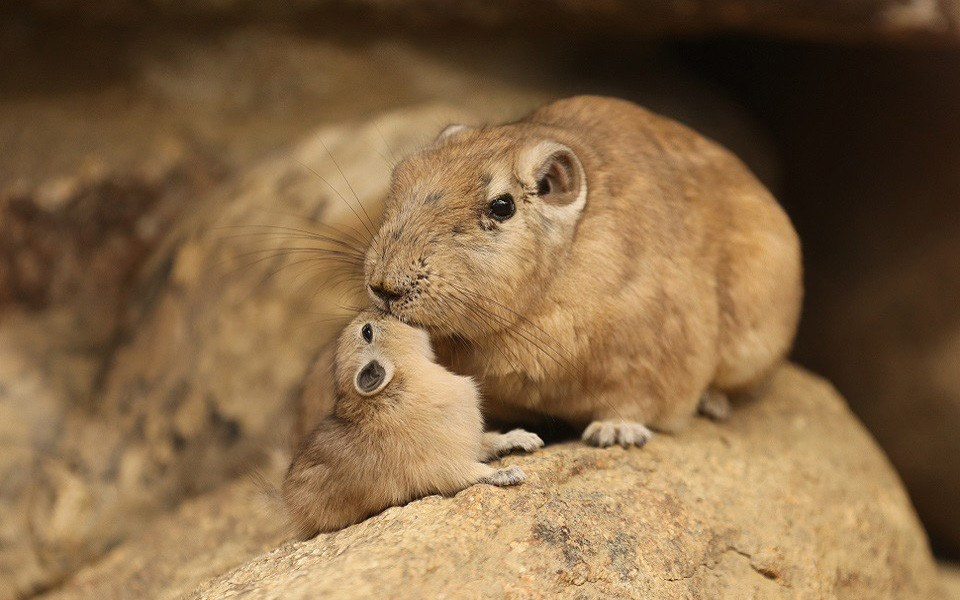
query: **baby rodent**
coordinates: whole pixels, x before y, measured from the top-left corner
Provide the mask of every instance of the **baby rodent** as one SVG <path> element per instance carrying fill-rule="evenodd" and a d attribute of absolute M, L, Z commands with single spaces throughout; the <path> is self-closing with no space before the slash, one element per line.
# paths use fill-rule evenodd
<path fill-rule="evenodd" d="M 336 396 L 333 412 L 303 439 L 280 490 L 302 538 L 348 526 L 389 507 L 431 494 L 451 495 L 476 483 L 513 485 L 526 479 L 522 470 L 515 466 L 495 469 L 483 462 L 516 449 L 531 451 L 544 445 L 537 435 L 518 429 L 505 434 L 484 432 L 477 387 L 471 378 L 456 375 L 436 363 L 427 333 L 390 317 L 362 311 L 339 336 L 334 369 Z"/>
<path fill-rule="evenodd" d="M 682 125 L 623 100 L 584 95 L 548 104 L 515 123 L 483 127 L 450 126 L 429 146 L 401 161 L 394 169 L 383 220 L 366 254 L 365 281 L 374 304 L 404 321 L 428 329 L 440 360 L 455 371 L 476 377 L 483 388 L 490 416 L 514 420 L 545 414 L 585 428 L 582 438 L 598 446 L 644 444 L 653 429 L 676 431 L 698 411 L 720 416 L 727 408 L 727 393 L 756 386 L 789 353 L 799 317 L 802 295 L 800 240 L 780 205 L 733 154 Z"/>

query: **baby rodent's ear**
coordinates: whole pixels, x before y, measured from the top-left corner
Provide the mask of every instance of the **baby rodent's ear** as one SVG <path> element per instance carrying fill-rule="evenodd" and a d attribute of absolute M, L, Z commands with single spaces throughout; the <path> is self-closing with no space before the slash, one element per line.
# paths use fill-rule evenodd
<path fill-rule="evenodd" d="M 376 394 L 383 390 L 389 383 L 392 379 L 394 372 L 393 365 L 388 361 L 382 363 L 375 359 L 369 361 L 359 370 L 354 378 L 354 386 L 357 392 L 364 396 L 371 396 Z"/>
<path fill-rule="evenodd" d="M 536 186 L 538 195 L 547 204 L 579 212 L 585 205 L 587 194 L 587 183 L 584 169 L 578 157 L 569 147 L 554 141 L 542 141 L 525 151 L 521 157 L 520 169 Z"/>
<path fill-rule="evenodd" d="M 466 125 L 460 124 L 452 124 L 445 127 L 437 136 L 436 141 L 439 142 L 447 139 L 459 133 L 469 129 Z"/>

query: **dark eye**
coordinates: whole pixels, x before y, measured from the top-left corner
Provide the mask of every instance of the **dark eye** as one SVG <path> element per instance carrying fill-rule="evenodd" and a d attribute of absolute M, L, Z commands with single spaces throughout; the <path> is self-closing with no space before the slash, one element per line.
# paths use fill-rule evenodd
<path fill-rule="evenodd" d="M 363 338 L 368 344 L 372 342 L 373 336 L 372 326 L 368 323 L 363 325 L 361 332 Z"/>
<path fill-rule="evenodd" d="M 544 177 L 538 181 L 537 186 L 537 194 L 541 196 L 548 194 L 551 190 L 550 180 L 546 177 Z"/>
<path fill-rule="evenodd" d="M 489 206 L 490 216 L 495 219 L 502 221 L 508 219 L 514 215 L 515 211 L 515 205 L 512 195 L 508 194 L 503 194 L 492 199 Z"/>

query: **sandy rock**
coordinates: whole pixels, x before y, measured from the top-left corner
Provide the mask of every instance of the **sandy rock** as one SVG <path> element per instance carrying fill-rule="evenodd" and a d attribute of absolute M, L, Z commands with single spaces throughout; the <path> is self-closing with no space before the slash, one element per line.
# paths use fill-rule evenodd
<path fill-rule="evenodd" d="M 575 441 L 552 445 L 531 456 L 509 456 L 501 462 L 520 465 L 531 478 L 516 489 L 476 485 L 452 498 L 431 497 L 389 510 L 356 526 L 304 542 L 287 543 L 250 561 L 250 553 L 260 541 L 276 539 L 276 518 L 251 496 L 238 493 L 250 483 L 224 489 L 193 502 L 67 582 L 51 599 L 120 598 L 133 588 L 142 597 L 173 598 L 211 571 L 197 565 L 244 564 L 197 587 L 190 598 L 437 598 L 795 598 L 938 598 L 938 576 L 923 533 L 897 477 L 878 448 L 829 385 L 796 367 L 785 367 L 762 397 L 737 407 L 729 423 L 718 424 L 700 419 L 683 436 L 658 436 L 643 449 L 593 449 Z M 178 564 L 186 571 L 168 587 L 165 574 L 178 572 Z"/>
<path fill-rule="evenodd" d="M 109 552 L 93 566 L 82 569 L 58 590 L 42 596 L 51 599 L 83 598 L 98 599 L 144 598 L 175 599 L 190 593 L 198 584 L 278 546 L 289 536 L 284 518 L 256 480 L 243 478 L 212 493 L 185 502 L 175 511 L 158 519 L 125 544 Z"/>
<path fill-rule="evenodd" d="M 939 563 L 939 568 L 942 593 L 944 600 L 960 600 L 960 566 L 954 563 Z"/>

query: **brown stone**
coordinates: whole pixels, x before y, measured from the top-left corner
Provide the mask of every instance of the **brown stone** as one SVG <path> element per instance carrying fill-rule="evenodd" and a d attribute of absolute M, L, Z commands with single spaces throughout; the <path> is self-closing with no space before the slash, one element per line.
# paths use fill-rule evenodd
<path fill-rule="evenodd" d="M 251 560 L 252 554 L 280 538 L 277 514 L 265 509 L 251 482 L 230 486 L 190 503 L 78 574 L 48 598 L 64 599 L 140 597 L 175 598 L 197 583 L 191 598 L 431 598 L 435 597 L 508 598 L 872 598 L 939 598 L 941 584 L 922 530 L 899 481 L 880 450 L 829 384 L 795 367 L 785 367 L 761 397 L 737 406 L 729 422 L 719 424 L 699 419 L 681 436 L 660 435 L 642 449 L 595 449 L 576 442 L 557 443 L 529 456 L 509 456 L 501 462 L 520 465 L 530 478 L 515 489 L 476 485 L 449 499 L 433 496 L 387 511 L 360 524 L 304 542 L 288 543 Z M 229 565 L 240 566 L 206 582 L 200 582 Z"/>

